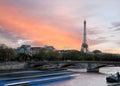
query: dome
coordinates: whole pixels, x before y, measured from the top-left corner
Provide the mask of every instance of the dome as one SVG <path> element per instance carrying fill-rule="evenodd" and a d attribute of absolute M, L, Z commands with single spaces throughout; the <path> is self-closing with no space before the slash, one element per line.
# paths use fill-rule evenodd
<path fill-rule="evenodd" d="M 94 50 L 93 53 L 97 54 L 102 53 L 100 50 Z"/>

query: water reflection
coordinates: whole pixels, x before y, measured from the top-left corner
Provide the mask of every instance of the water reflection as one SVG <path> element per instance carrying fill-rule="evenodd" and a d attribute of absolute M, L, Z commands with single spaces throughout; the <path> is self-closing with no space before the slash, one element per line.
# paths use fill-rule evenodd
<path fill-rule="evenodd" d="M 81 69 L 75 71 L 80 71 L 80 75 L 79 75 L 75 78 L 71 80 L 66 81 L 59 83 L 47 85 L 48 86 L 120 86 L 120 85 L 116 84 L 112 85 L 114 84 L 110 84 L 106 83 L 106 77 L 110 74 L 112 73 L 113 74 L 119 71 L 120 71 L 120 67 L 104 67 L 106 68 L 101 68 L 100 70 L 100 74 L 98 73 L 99 74 L 95 73 L 85 73 L 86 70 L 85 69 L 79 70 Z"/>
<path fill-rule="evenodd" d="M 118 85 L 118 83 L 116 84 L 110 84 L 106 83 L 106 77 L 110 75 L 108 74 L 114 74 L 119 71 L 120 73 L 120 67 L 105 67 L 100 69 L 100 73 L 88 73 L 87 74 L 86 69 L 69 69 L 69 71 L 73 71 L 77 72 L 77 76 L 73 78 L 70 77 L 65 79 L 60 80 L 56 80 L 55 78 L 55 80 L 51 82 L 52 81 L 48 82 L 41 82 L 40 84 L 40 82 L 36 84 L 30 85 L 28 86 L 115 86 L 120 86 L 120 84 Z M 49 72 L 49 74 L 54 74 L 55 72 L 59 73 L 63 73 L 67 70 L 63 71 L 56 71 L 52 72 L 54 71 Z M 35 74 L 39 75 L 43 72 L 35 72 Z M 27 72 L 28 76 L 30 73 L 31 76 L 31 73 L 34 73 L 32 72 L 31 72 L 28 74 Z"/>
<path fill-rule="evenodd" d="M 115 74 L 116 72 L 120 72 L 120 67 L 104 67 L 100 69 L 100 72 L 106 74 Z"/>

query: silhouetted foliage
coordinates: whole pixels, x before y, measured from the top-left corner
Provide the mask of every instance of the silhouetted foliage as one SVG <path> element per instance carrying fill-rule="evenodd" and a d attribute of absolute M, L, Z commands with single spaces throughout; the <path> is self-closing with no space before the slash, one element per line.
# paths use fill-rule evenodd
<path fill-rule="evenodd" d="M 1 46 L 0 44 L 0 61 L 23 61 L 32 60 L 41 61 L 39 60 L 44 61 L 44 60 L 53 61 L 67 60 L 78 61 L 120 61 L 120 55 L 111 54 L 95 53 L 85 53 L 75 50 L 70 50 L 60 53 L 59 51 L 44 49 L 44 48 L 39 51 L 40 52 L 32 55 L 31 55 L 24 53 L 16 53 L 12 48 L 8 48 L 6 45 L 2 44 Z"/>
<path fill-rule="evenodd" d="M 16 55 L 15 51 L 11 48 L 9 48 L 4 45 L 1 45 L 0 48 L 0 61 L 12 61 L 16 60 L 17 53 Z"/>
<path fill-rule="evenodd" d="M 23 53 L 18 53 L 16 59 L 18 61 L 24 61 L 31 60 L 31 56 L 29 54 Z"/>

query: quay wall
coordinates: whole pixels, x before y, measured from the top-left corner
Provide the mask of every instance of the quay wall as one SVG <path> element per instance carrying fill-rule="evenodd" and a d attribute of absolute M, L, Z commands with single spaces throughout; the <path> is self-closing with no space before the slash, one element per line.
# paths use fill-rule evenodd
<path fill-rule="evenodd" d="M 23 62 L 1 62 L 0 65 L 0 70 L 6 70 L 19 69 L 24 69 L 25 68 L 25 64 L 27 63 Z"/>

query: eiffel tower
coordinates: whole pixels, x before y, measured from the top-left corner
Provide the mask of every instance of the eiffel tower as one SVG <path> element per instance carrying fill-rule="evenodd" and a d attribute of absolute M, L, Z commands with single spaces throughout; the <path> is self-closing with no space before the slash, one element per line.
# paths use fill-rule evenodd
<path fill-rule="evenodd" d="M 88 47 L 86 35 L 86 20 L 84 20 L 84 31 L 83 38 L 83 42 L 81 48 L 81 52 L 86 53 L 88 53 L 89 52 Z"/>

